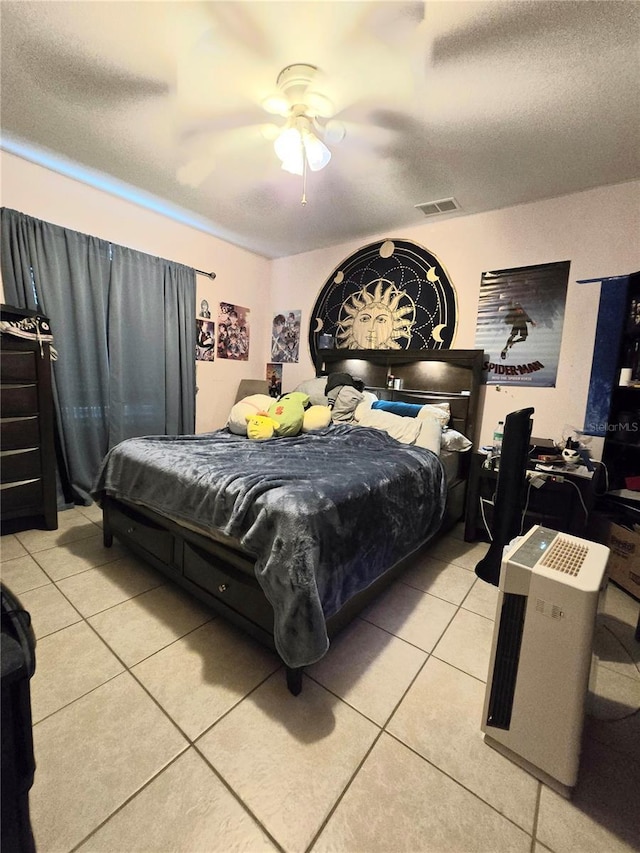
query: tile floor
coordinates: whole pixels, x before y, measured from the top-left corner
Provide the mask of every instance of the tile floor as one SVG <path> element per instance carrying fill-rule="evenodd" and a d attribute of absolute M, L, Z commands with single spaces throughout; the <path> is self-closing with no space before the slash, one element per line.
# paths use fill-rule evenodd
<path fill-rule="evenodd" d="M 573 800 L 567 801 L 484 744 L 480 725 L 497 590 L 477 579 L 472 569 L 487 546 L 463 543 L 459 529 L 435 545 L 335 641 L 325 659 L 305 672 L 303 692 L 296 699 L 287 692 L 279 660 L 119 547 L 102 548 L 99 510 L 94 507 L 62 512 L 58 531 L 30 531 L 2 538 L 2 578 L 30 612 L 37 636 L 37 669 L 31 687 L 37 771 L 29 802 L 38 853 L 73 851 L 221 853 L 271 851 L 327 853 L 409 853 L 477 851 L 481 853 L 613 853 L 640 849 L 640 647 L 632 637 L 639 604 L 611 584 L 597 632 L 598 693 L 591 699 L 580 778 Z"/>

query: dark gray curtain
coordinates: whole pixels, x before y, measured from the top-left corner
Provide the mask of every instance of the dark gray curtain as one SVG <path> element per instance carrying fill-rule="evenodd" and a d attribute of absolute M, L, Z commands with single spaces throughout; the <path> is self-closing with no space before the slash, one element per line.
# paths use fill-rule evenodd
<path fill-rule="evenodd" d="M 139 435 L 193 433 L 195 428 L 195 273 L 193 269 L 57 226 L 5 208 L 1 212 L 2 275 L 6 303 L 35 310 L 50 318 L 58 359 L 54 365 L 54 389 L 63 458 L 75 501 L 86 502 L 102 459 L 109 448 L 123 439 Z"/>

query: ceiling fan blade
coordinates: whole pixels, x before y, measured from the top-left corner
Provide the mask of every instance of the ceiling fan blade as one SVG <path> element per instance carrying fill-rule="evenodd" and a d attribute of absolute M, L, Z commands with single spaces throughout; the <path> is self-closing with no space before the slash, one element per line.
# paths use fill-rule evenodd
<path fill-rule="evenodd" d="M 198 47 L 207 47 L 214 52 L 220 49 L 222 41 L 229 39 L 248 51 L 251 55 L 265 61 L 271 61 L 273 57 L 273 47 L 264 29 L 250 10 L 251 5 L 239 2 L 221 2 L 196 4 L 199 11 L 204 17 L 202 35 Z"/>
<path fill-rule="evenodd" d="M 267 124 L 265 114 L 257 107 L 252 109 L 235 111 L 219 115 L 213 115 L 200 118 L 183 119 L 180 123 L 180 128 L 178 134 L 180 141 L 187 142 L 195 137 L 202 135 L 214 134 L 236 129 Z"/>
<path fill-rule="evenodd" d="M 377 41 L 388 43 L 404 43 L 408 37 L 425 19 L 425 2 L 421 0 L 396 0 L 396 2 L 386 3 L 370 3 L 362 4 L 362 13 L 358 25 L 359 32 L 363 31 L 370 35 Z"/>
<path fill-rule="evenodd" d="M 215 169 L 216 162 L 213 156 L 210 154 L 193 159 L 178 167 L 176 174 L 177 179 L 180 184 L 194 188 L 199 187 L 204 181 Z"/>
<path fill-rule="evenodd" d="M 117 104 L 126 100 L 167 95 L 172 88 L 167 81 L 151 77 L 134 74 L 115 66 L 110 66 L 103 60 L 99 63 L 74 51 L 72 47 L 54 49 L 48 41 L 32 38 L 16 45 L 15 57 L 21 64 L 25 73 L 44 91 L 61 98 L 85 103 L 88 99 L 101 104 Z"/>
<path fill-rule="evenodd" d="M 267 163 L 275 168 L 277 161 L 273 148 L 274 139 L 280 129 L 267 123 L 260 123 L 231 128 L 219 133 L 196 135 L 187 140 L 179 141 L 180 161 L 176 166 L 176 176 L 181 183 L 194 187 L 200 186 L 204 181 L 213 176 L 217 168 L 224 168 L 233 172 L 247 168 L 248 157 L 256 168 L 259 163 Z"/>
<path fill-rule="evenodd" d="M 542 0 L 528 2 L 484 4 L 481 11 L 470 16 L 458 18 L 458 23 L 453 16 L 450 30 L 434 37 L 431 48 L 431 63 L 435 66 L 482 54 L 490 54 L 499 49 L 514 49 L 521 41 L 530 46 L 530 38 L 538 35 L 549 36 L 555 31 L 575 27 L 576 4 Z M 456 16 L 456 4 L 452 5 L 451 15 Z M 594 10 L 585 10 L 590 14 Z"/>

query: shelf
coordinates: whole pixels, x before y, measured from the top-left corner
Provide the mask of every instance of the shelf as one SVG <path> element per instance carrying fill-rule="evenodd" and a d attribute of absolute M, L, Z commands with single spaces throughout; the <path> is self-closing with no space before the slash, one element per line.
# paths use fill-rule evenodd
<path fill-rule="evenodd" d="M 619 385 L 614 387 L 614 393 L 619 394 L 629 394 L 630 396 L 634 396 L 640 392 L 640 385 L 634 386 L 629 386 Z"/>
<path fill-rule="evenodd" d="M 617 447 L 632 448 L 630 449 L 640 450 L 640 441 L 630 441 L 613 438 L 606 438 L 606 445 L 613 445 Z"/>

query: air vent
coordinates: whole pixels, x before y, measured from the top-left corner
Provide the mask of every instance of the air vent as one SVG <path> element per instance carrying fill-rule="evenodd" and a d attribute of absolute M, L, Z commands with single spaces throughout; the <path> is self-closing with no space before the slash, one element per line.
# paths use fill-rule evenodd
<path fill-rule="evenodd" d="M 487 724 L 493 727 L 508 730 L 510 726 L 524 627 L 527 600 L 526 596 L 510 593 L 504 593 L 499 625 L 494 664 L 494 675 L 492 683 L 487 715 Z"/>
<path fill-rule="evenodd" d="M 540 562 L 540 565 L 574 576 L 578 575 L 581 567 L 588 554 L 588 547 L 581 542 L 575 542 L 559 536 L 557 538 Z"/>
<path fill-rule="evenodd" d="M 451 212 L 460 209 L 459 203 L 452 197 L 446 199 L 415 205 L 415 208 L 423 212 L 425 216 L 431 216 L 439 214 Z"/>

